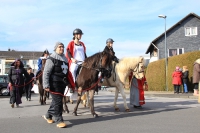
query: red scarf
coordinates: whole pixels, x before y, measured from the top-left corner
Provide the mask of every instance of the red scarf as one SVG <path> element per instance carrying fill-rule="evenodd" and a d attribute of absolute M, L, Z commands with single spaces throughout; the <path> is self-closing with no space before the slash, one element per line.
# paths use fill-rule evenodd
<path fill-rule="evenodd" d="M 70 58 L 68 56 L 68 50 L 69 50 L 73 58 L 74 56 L 74 45 L 75 45 L 74 41 L 73 41 L 69 42 L 69 43 L 66 49 L 66 58 L 68 59 L 69 67 L 71 66 L 71 62 L 72 62 Z M 84 49 L 85 54 L 86 52 L 86 48 L 83 42 L 80 42 Z"/>

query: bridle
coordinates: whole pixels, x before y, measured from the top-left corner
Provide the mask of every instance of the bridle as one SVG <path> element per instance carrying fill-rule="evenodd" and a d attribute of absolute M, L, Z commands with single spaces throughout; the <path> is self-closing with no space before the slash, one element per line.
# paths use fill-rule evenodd
<path fill-rule="evenodd" d="M 140 77 L 139 74 L 144 72 L 144 69 L 141 70 L 143 71 L 139 71 L 139 68 L 140 64 L 143 64 L 143 62 L 139 62 L 134 69 L 131 69 L 131 72 L 135 73 L 135 76 L 136 74 L 139 78 Z"/>
<path fill-rule="evenodd" d="M 76 64 L 78 65 L 85 68 L 97 71 L 103 73 L 104 73 L 108 71 L 109 72 L 112 70 L 110 64 L 108 68 L 106 68 L 102 67 L 102 61 L 104 56 L 105 55 L 101 54 L 99 63 L 95 65 L 97 67 L 90 67 L 80 64 Z M 79 61 L 77 62 L 81 62 L 83 61 Z M 82 69 L 82 68 L 81 67 L 81 69 Z M 80 71 L 81 71 L 81 70 L 80 69 Z M 79 73 L 80 73 L 80 72 L 79 71 Z"/>

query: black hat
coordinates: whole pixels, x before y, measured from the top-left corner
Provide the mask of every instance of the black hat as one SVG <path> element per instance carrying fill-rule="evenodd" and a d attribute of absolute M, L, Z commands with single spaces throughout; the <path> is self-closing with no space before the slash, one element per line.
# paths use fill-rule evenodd
<path fill-rule="evenodd" d="M 109 42 L 113 42 L 115 41 L 111 38 L 109 38 L 106 40 L 106 44 Z"/>
<path fill-rule="evenodd" d="M 48 50 L 47 49 L 42 53 L 45 54 L 49 54 Z"/>
<path fill-rule="evenodd" d="M 73 35 L 78 34 L 83 34 L 82 30 L 78 28 L 77 28 L 73 31 Z"/>

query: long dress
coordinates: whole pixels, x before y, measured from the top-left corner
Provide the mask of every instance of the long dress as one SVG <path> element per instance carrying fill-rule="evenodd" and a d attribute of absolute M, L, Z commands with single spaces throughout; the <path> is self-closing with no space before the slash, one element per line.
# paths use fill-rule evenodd
<path fill-rule="evenodd" d="M 146 78 L 145 77 L 140 80 L 141 79 L 136 79 L 134 76 L 131 81 L 130 94 L 130 104 L 136 106 L 140 106 L 144 104 L 145 104 L 144 92 L 143 87 L 144 83 L 146 80 Z"/>
<path fill-rule="evenodd" d="M 16 103 L 17 105 L 22 103 L 21 99 L 23 91 L 24 85 L 24 75 L 28 80 L 29 78 L 29 76 L 27 72 L 24 68 L 15 69 L 14 67 L 11 67 L 8 75 L 9 79 L 9 82 L 12 83 L 12 89 L 10 91 L 10 104 L 12 104 Z"/>

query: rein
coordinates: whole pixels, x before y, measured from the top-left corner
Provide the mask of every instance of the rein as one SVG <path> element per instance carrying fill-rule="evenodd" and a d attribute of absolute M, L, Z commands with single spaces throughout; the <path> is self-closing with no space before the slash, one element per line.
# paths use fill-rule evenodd
<path fill-rule="evenodd" d="M 92 88 L 94 88 L 99 82 L 101 78 L 101 76 L 100 76 L 97 81 L 98 82 L 96 82 L 89 88 L 85 89 L 81 91 L 80 91 L 73 89 L 74 91 L 81 92 L 85 91 L 92 90 Z M 63 94 L 58 92 L 54 92 L 49 90 L 50 93 L 63 96 L 64 98 L 66 96 L 69 90 L 69 88 L 68 88 L 66 93 L 63 95 Z"/>
<path fill-rule="evenodd" d="M 31 79 L 30 81 L 23 85 L 11 85 L 17 87 L 21 87 L 25 86 L 29 84 L 35 79 L 41 76 L 42 75 L 42 71 L 39 75 L 38 73 L 38 76 Z"/>

